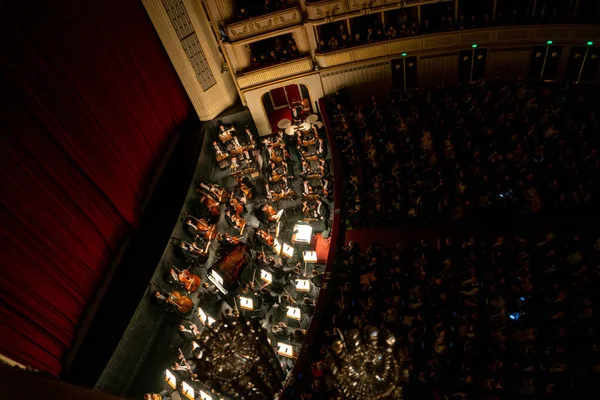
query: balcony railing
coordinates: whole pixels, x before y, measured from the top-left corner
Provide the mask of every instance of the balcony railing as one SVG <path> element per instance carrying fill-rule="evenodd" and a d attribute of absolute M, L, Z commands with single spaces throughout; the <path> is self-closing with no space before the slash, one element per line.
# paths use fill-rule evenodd
<path fill-rule="evenodd" d="M 301 11 L 299 7 L 293 7 L 252 18 L 226 25 L 225 30 L 227 36 L 230 41 L 235 41 L 285 28 L 292 26 L 301 24 L 303 19 Z"/>
<path fill-rule="evenodd" d="M 306 11 L 308 19 L 312 21 L 316 21 L 324 19 L 328 20 L 348 14 L 348 17 L 396 9 L 399 7 L 408 7 L 433 3 L 438 3 L 438 0 L 323 0 L 321 1 L 311 1 L 306 3 Z M 444 1 L 451 1 L 449 0 L 441 0 Z"/>
<path fill-rule="evenodd" d="M 269 82 L 312 71 L 313 67 L 312 60 L 308 57 L 298 59 L 282 63 L 241 74 L 237 76 L 237 81 L 240 88 L 243 89 Z"/>
<path fill-rule="evenodd" d="M 476 29 L 464 31 L 454 31 L 446 33 L 423 35 L 382 41 L 370 44 L 351 47 L 345 49 L 324 53 L 315 53 L 315 60 L 319 67 L 326 68 L 367 59 L 397 55 L 404 52 L 411 52 L 431 50 L 435 51 L 455 47 L 466 47 L 475 43 L 480 46 L 506 44 L 545 44 L 549 39 L 559 43 L 584 43 L 588 41 L 600 41 L 600 26 L 590 25 L 575 26 L 571 25 L 542 25 L 540 26 L 519 26 Z"/>

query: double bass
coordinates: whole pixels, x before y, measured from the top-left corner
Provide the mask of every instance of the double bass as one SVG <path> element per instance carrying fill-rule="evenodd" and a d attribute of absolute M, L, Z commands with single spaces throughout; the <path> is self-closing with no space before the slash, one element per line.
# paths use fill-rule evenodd
<path fill-rule="evenodd" d="M 169 292 L 163 289 L 157 285 L 153 284 L 157 289 L 157 290 L 154 294 L 158 299 L 160 295 L 165 296 L 165 302 L 170 305 L 174 307 L 179 313 L 186 314 L 191 312 L 194 306 L 193 301 L 188 297 L 179 293 L 178 291 Z"/>
<path fill-rule="evenodd" d="M 259 229 L 255 231 L 255 234 L 269 245 L 272 246 L 274 245 L 274 237 L 272 236 L 267 232 L 261 229 Z"/>
<path fill-rule="evenodd" d="M 166 263 L 171 266 L 170 270 L 171 274 L 176 273 L 178 279 L 184 286 L 188 292 L 195 292 L 199 287 L 201 283 L 201 278 L 198 276 L 189 272 L 189 269 L 179 270 L 171 261 L 165 260 Z"/>

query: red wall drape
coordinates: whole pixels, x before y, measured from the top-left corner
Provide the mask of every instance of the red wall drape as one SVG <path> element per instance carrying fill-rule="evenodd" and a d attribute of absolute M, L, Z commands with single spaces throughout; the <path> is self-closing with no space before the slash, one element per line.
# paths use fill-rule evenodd
<path fill-rule="evenodd" d="M 116 249 L 138 221 L 140 206 L 146 195 L 147 184 L 174 130 L 190 115 L 191 105 L 139 0 L 107 0 L 92 2 L 83 0 L 49 1 L 20 0 L 0 3 L 0 90 L 2 104 L 0 118 L 0 353 L 27 365 L 56 374 L 60 374 L 62 357 L 72 343 L 79 320 L 93 296 Z"/>
<path fill-rule="evenodd" d="M 270 91 L 273 102 L 273 105 L 276 109 L 280 107 L 287 106 L 288 102 L 287 103 L 287 98 L 283 87 L 279 87 L 281 88 L 277 88 Z"/>
<path fill-rule="evenodd" d="M 291 106 L 293 104 L 302 100 L 298 85 L 296 84 L 292 84 L 294 85 L 289 85 L 285 86 L 285 90 L 289 105 Z"/>

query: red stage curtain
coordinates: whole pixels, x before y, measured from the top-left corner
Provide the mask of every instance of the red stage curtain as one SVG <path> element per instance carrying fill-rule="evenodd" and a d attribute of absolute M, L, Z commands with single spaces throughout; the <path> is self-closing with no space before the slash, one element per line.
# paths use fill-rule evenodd
<path fill-rule="evenodd" d="M 288 103 L 291 105 L 302 100 L 298 85 L 294 84 L 292 85 L 285 86 L 286 96 L 287 94 Z"/>
<path fill-rule="evenodd" d="M 271 90 L 270 93 L 273 101 L 273 105 L 275 109 L 288 105 L 288 103 L 284 89 L 282 87 Z"/>
<path fill-rule="evenodd" d="M 146 195 L 147 184 L 175 128 L 184 122 L 191 110 L 190 103 L 142 5 L 139 0 L 106 0 L 94 2 L 75 0 L 52 2 L 21 0 L 0 3 L 0 85 L 3 103 L 0 112 L 0 269 L 0 353 L 29 366 L 56 374 L 60 374 L 62 357 L 72 343 L 80 318 L 92 298 L 117 248 L 138 222 L 140 206 Z"/>

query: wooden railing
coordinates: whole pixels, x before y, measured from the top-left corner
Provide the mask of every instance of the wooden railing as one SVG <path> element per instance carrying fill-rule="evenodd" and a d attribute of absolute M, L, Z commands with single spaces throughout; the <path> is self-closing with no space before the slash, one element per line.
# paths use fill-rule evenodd
<path fill-rule="evenodd" d="M 225 32 L 229 40 L 232 42 L 253 36 L 270 32 L 280 29 L 301 24 L 303 20 L 302 13 L 299 7 L 294 7 L 282 10 L 226 25 Z"/>
<path fill-rule="evenodd" d="M 308 20 L 315 22 L 323 21 L 327 22 L 333 19 L 346 18 L 373 13 L 379 13 L 385 11 L 439 2 L 438 0 L 323 0 L 321 1 L 311 1 L 306 3 L 306 12 Z M 452 1 L 450 0 L 441 0 L 444 1 Z"/>
<path fill-rule="evenodd" d="M 313 65 L 312 60 L 308 57 L 301 58 L 267 67 L 261 68 L 255 71 L 251 71 L 237 76 L 237 81 L 240 88 L 243 89 L 250 87 L 259 85 L 268 82 L 308 72 L 313 69 Z"/>
<path fill-rule="evenodd" d="M 584 44 L 588 41 L 600 41 L 600 26 L 588 25 L 534 25 L 527 26 L 495 27 L 408 37 L 378 42 L 325 53 L 315 53 L 315 63 L 322 68 L 331 67 L 368 59 L 421 51 L 436 51 L 455 48 L 466 48 L 473 44 L 478 44 L 479 47 L 492 45 L 533 44 L 544 44 L 551 39 L 555 44 L 566 43 L 575 43 Z"/>

